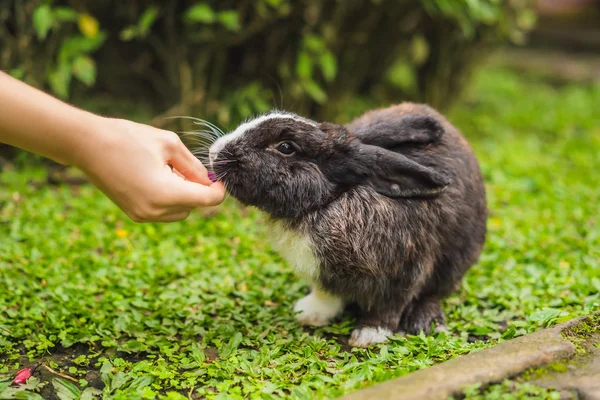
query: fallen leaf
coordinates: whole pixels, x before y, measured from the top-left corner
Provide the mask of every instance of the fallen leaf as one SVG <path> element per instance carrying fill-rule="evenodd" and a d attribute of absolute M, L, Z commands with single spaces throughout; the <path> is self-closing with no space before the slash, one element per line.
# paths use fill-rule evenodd
<path fill-rule="evenodd" d="M 13 380 L 13 384 L 21 385 L 22 384 L 26 383 L 26 382 L 32 375 L 32 368 L 26 368 L 17 372 L 16 376 Z"/>

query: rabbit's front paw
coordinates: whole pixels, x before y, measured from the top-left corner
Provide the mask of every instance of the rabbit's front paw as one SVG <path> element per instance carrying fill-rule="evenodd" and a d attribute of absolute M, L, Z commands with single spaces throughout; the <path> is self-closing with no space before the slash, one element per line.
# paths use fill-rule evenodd
<path fill-rule="evenodd" d="M 297 313 L 296 318 L 302 325 L 314 326 L 318 327 L 326 325 L 334 318 L 343 311 L 344 304 L 340 298 L 336 297 L 315 289 L 308 295 L 298 301 L 293 309 Z"/>

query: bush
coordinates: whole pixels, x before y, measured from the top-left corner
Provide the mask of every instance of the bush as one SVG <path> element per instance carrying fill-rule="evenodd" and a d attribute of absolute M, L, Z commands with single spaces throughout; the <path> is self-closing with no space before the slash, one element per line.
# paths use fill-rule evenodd
<path fill-rule="evenodd" d="M 427 102 L 443 110 L 454 101 L 478 60 L 497 43 L 508 40 L 519 42 L 534 19 L 528 0 L 344 0 L 243 0 L 199 1 L 103 0 L 71 2 L 24 0 L 7 0 L 0 8 L 0 66 L 14 75 L 37 86 L 47 88 L 60 97 L 75 100 L 93 93 L 107 92 L 115 96 L 151 102 L 158 115 L 196 115 L 216 119 L 221 125 L 230 125 L 252 114 L 266 111 L 281 94 L 285 107 L 303 114 L 335 119 L 359 95 L 375 102 L 411 100 Z"/>

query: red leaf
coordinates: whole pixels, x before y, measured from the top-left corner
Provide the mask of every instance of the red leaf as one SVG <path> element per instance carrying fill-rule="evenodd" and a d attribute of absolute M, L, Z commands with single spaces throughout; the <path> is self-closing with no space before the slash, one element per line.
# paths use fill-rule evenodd
<path fill-rule="evenodd" d="M 13 384 L 17 384 L 20 385 L 26 383 L 26 382 L 32 375 L 32 368 L 26 368 L 17 372 L 16 376 L 13 380 Z"/>

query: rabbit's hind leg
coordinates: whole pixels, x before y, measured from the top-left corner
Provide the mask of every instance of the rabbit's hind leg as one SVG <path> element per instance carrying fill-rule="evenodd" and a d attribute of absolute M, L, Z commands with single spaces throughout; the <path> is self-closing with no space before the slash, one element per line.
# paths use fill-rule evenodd
<path fill-rule="evenodd" d="M 440 298 L 436 295 L 430 296 L 421 296 L 412 301 L 406 309 L 402 316 L 400 324 L 400 330 L 408 334 L 418 334 L 422 331 L 426 334 L 431 333 L 433 323 L 435 332 L 446 331 L 445 322 L 445 316 L 441 307 Z"/>

